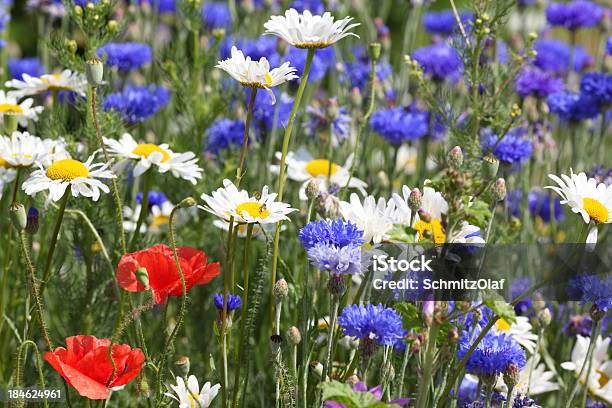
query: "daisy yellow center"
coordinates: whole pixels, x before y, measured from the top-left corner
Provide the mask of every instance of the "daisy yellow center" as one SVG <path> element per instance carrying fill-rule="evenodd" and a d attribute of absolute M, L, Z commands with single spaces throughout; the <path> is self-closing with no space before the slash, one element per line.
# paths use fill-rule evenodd
<path fill-rule="evenodd" d="M 86 177 L 90 174 L 87 168 L 82 162 L 72 159 L 63 159 L 65 160 L 60 160 L 53 163 L 47 168 L 46 173 L 47 177 L 53 180 L 71 181 L 80 177 Z"/>
<path fill-rule="evenodd" d="M 144 143 L 146 144 L 140 144 L 133 149 L 132 153 L 140 156 L 146 158 L 150 155 L 155 152 L 161 153 L 163 158 L 162 161 L 165 162 L 170 159 L 169 155 L 165 150 L 158 146 L 154 144 Z"/>
<path fill-rule="evenodd" d="M 23 113 L 23 109 L 18 105 L 16 104 L 4 103 L 0 103 L 0 112 L 5 113 Z"/>
<path fill-rule="evenodd" d="M 163 215 L 158 215 L 154 217 L 152 221 L 152 226 L 157 227 L 168 224 L 169 220 L 169 216 Z"/>
<path fill-rule="evenodd" d="M 429 223 L 422 220 L 418 220 L 415 224 L 413 228 L 418 232 L 418 237 L 419 241 L 421 241 L 428 238 L 432 239 L 434 243 L 439 244 L 443 244 L 446 240 L 445 233 L 440 220 L 436 219 L 432 219 Z"/>
<path fill-rule="evenodd" d="M 326 176 L 329 174 L 333 175 L 338 171 L 339 165 L 332 163 L 330 165 L 330 161 L 325 159 L 315 159 L 306 164 L 305 169 L 309 174 L 315 177 L 320 176 Z"/>
<path fill-rule="evenodd" d="M 46 85 L 47 85 L 47 89 L 53 91 L 64 91 L 62 90 L 69 91 L 73 89 L 71 87 L 64 84 L 51 84 L 48 77 L 52 77 L 56 81 L 60 80 L 61 76 L 61 74 L 51 74 L 41 78 L 42 83 Z"/>
<path fill-rule="evenodd" d="M 608 210 L 601 202 L 595 199 L 589 198 L 583 198 L 583 205 L 584 209 L 595 222 L 599 224 L 607 223 L 609 217 Z"/>
<path fill-rule="evenodd" d="M 608 383 L 610 379 L 606 373 L 602 370 L 598 369 L 594 370 L 600 375 L 598 381 L 601 388 L 605 387 Z"/>
<path fill-rule="evenodd" d="M 504 319 L 498 319 L 495 324 L 497 329 L 500 331 L 505 332 L 509 332 L 511 327 L 509 323 Z"/>
<path fill-rule="evenodd" d="M 5 159 L 1 158 L 0 159 L 0 167 L 9 168 L 10 166 L 9 164 Z"/>
<path fill-rule="evenodd" d="M 273 81 L 273 79 L 270 73 L 268 71 L 265 75 L 265 79 L 268 86 L 271 86 Z"/>
<path fill-rule="evenodd" d="M 270 211 L 264 205 L 257 202 L 247 202 L 240 204 L 236 207 L 236 211 L 238 214 L 242 214 L 246 211 L 251 217 L 265 219 L 270 215 Z"/>

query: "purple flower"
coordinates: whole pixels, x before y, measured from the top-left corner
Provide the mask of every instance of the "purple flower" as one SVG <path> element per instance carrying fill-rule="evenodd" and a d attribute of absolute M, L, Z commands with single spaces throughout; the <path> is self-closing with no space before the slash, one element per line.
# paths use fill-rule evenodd
<path fill-rule="evenodd" d="M 529 192 L 528 197 L 528 203 L 530 212 L 532 216 L 537 216 L 546 223 L 549 223 L 551 219 L 551 196 L 548 192 L 540 190 L 534 190 Z M 556 222 L 561 222 L 564 218 L 564 208 L 561 204 L 559 199 L 556 195 L 553 199 L 554 205 L 554 218 Z"/>
<path fill-rule="evenodd" d="M 457 27 L 456 20 L 452 10 L 443 10 L 441 11 L 431 11 L 424 14 L 422 21 L 423 25 L 426 31 L 433 34 L 437 34 L 445 36 L 451 36 Z M 464 11 L 460 11 L 459 15 L 463 25 L 471 25 L 474 18 L 473 12 Z"/>
<path fill-rule="evenodd" d="M 515 85 L 517 93 L 523 97 L 530 95 L 538 97 L 545 97 L 552 93 L 562 91 L 564 88 L 564 84 L 562 79 L 556 77 L 552 74 L 537 67 L 528 66 L 528 67 L 523 68 L 517 77 Z"/>
<path fill-rule="evenodd" d="M 579 121 L 587 119 L 591 119 L 599 115 L 599 105 L 596 99 L 588 95 L 569 92 L 566 91 L 554 93 L 548 96 L 547 101 L 550 111 L 557 114 L 562 120 L 569 121 Z"/>
<path fill-rule="evenodd" d="M 444 43 L 439 43 L 414 50 L 412 56 L 421 66 L 426 74 L 430 75 L 435 80 L 441 81 L 447 78 L 453 79 L 458 77 L 462 70 L 463 66 L 461 58 L 456 49 Z"/>
<path fill-rule="evenodd" d="M 466 371 L 479 376 L 486 376 L 497 375 L 505 371 L 509 363 L 514 363 L 521 369 L 525 366 L 526 360 L 525 352 L 517 342 L 511 337 L 504 333 L 499 334 L 489 331 L 476 347 L 468 359 L 466 365 Z M 457 356 L 460 360 L 466 355 L 472 344 L 472 333 L 469 331 L 464 331 L 460 339 L 459 348 Z"/>
<path fill-rule="evenodd" d="M 241 307 L 242 303 L 241 297 L 238 295 L 228 294 L 227 305 L 227 311 L 232 311 Z M 214 294 L 214 301 L 215 307 L 219 310 L 223 310 L 224 304 L 224 296 L 222 293 Z"/>
<path fill-rule="evenodd" d="M 369 304 L 365 305 L 350 305 L 345 307 L 338 319 L 338 323 L 343 329 L 345 335 L 352 336 L 362 339 L 366 338 L 377 341 L 381 345 L 392 346 L 401 341 L 405 337 L 406 333 L 402 326 L 402 319 L 394 309 L 385 307 L 381 304 L 376 305 Z"/>
<path fill-rule="evenodd" d="M 308 132 L 308 134 L 314 136 L 319 131 L 325 132 L 331 130 L 332 137 L 336 145 L 347 138 L 350 132 L 350 126 L 352 121 L 351 117 L 348 113 L 346 107 L 336 107 L 330 112 L 318 106 L 308 106 L 307 111 L 309 115 L 309 119 L 304 125 Z M 336 101 L 332 99 L 331 104 L 337 105 Z M 333 118 L 329 116 L 334 115 Z"/>
<path fill-rule="evenodd" d="M 525 128 L 513 128 L 498 142 L 498 136 L 489 131 L 485 133 L 482 142 L 482 146 L 483 152 L 488 152 L 492 150 L 493 155 L 500 161 L 513 165 L 520 165 L 532 155 L 533 149 L 531 141 L 524 138 Z"/>
<path fill-rule="evenodd" d="M 319 243 L 307 250 L 307 255 L 313 266 L 322 271 L 327 271 L 334 275 L 355 274 L 361 272 L 361 250 L 359 246 L 353 244 L 341 247 L 331 244 Z"/>
<path fill-rule="evenodd" d="M 231 28 L 232 20 L 231 14 L 228 6 L 226 2 L 211 2 L 203 5 L 201 9 L 201 15 L 205 26 L 210 30 L 217 29 L 223 29 L 228 30 Z"/>
<path fill-rule="evenodd" d="M 28 57 L 26 58 L 18 59 L 12 58 L 8 60 L 8 68 L 12 78 L 21 80 L 23 74 L 27 74 L 34 77 L 38 77 L 44 74 L 44 69 L 40 61 L 37 57 Z"/>
<path fill-rule="evenodd" d="M 126 42 L 122 43 L 109 43 L 97 49 L 97 54 L 102 58 L 106 57 L 106 63 L 111 66 L 117 67 L 121 71 L 129 71 L 137 69 L 146 64 L 151 62 L 152 58 L 152 48 L 147 44 L 135 42 Z"/>
<path fill-rule="evenodd" d="M 276 124 L 277 128 L 283 128 L 287 125 L 293 104 L 293 98 L 284 93 L 276 97 L 276 104 L 272 105 L 272 99 L 268 92 L 258 92 L 256 96 L 253 111 L 253 119 L 255 128 L 259 130 L 262 135 L 272 131 L 274 123 L 274 117 L 276 111 L 277 119 Z"/>
<path fill-rule="evenodd" d="M 403 107 L 397 107 L 379 110 L 371 116 L 369 123 L 372 129 L 393 145 L 397 146 L 406 141 L 418 139 L 428 134 L 429 128 L 429 116 L 426 112 L 413 111 Z"/>
<path fill-rule="evenodd" d="M 148 199 L 148 206 L 149 208 L 153 206 L 161 207 L 165 202 L 168 202 L 168 198 L 163 192 L 157 191 L 149 191 L 147 195 Z M 138 191 L 136 198 L 137 203 L 142 203 L 143 193 Z"/>
<path fill-rule="evenodd" d="M 571 50 L 571 46 L 563 42 L 558 40 L 543 39 L 535 41 L 534 48 L 537 54 L 533 64 L 540 68 L 557 73 L 563 73 L 567 71 L 570 65 Z M 583 47 L 575 45 L 573 59 L 573 70 L 580 71 L 594 62 L 593 57 L 589 55 Z"/>
<path fill-rule="evenodd" d="M 363 244 L 363 231 L 358 229 L 356 224 L 337 219 L 335 220 L 324 220 L 312 221 L 307 224 L 300 230 L 299 235 L 301 241 L 304 248 L 309 249 L 318 244 L 323 244 L 332 245 L 340 247 L 355 245 L 356 246 Z"/>
<path fill-rule="evenodd" d="M 176 0 L 136 0 L 136 3 L 140 5 L 145 4 L 149 4 L 157 8 L 159 13 L 172 13 L 176 12 Z"/>
<path fill-rule="evenodd" d="M 311 82 L 318 81 L 324 78 L 328 71 L 335 66 L 335 55 L 334 46 L 321 49 L 317 49 L 313 58 L 308 79 Z M 302 76 L 305 65 L 307 53 L 307 49 L 301 49 L 293 47 L 290 47 L 284 58 L 285 61 L 290 61 L 291 65 L 296 68 L 296 75 Z"/>
<path fill-rule="evenodd" d="M 356 59 L 352 62 L 345 63 L 346 76 L 352 88 L 356 87 L 363 90 L 368 84 L 370 80 L 371 63 L 368 55 L 362 46 L 352 47 L 351 54 Z M 376 67 L 376 76 L 379 81 L 383 81 L 392 75 L 392 67 L 386 60 L 379 60 Z"/>
<path fill-rule="evenodd" d="M 206 131 L 207 141 L 207 146 L 206 150 L 216 155 L 222 150 L 230 149 L 233 146 L 241 146 L 244 138 L 244 122 L 241 120 L 233 120 L 226 118 L 222 118 L 214 121 Z"/>
<path fill-rule="evenodd" d="M 604 105 L 612 103 L 612 75 L 599 72 L 588 72 L 582 78 L 580 84 L 580 91 L 584 94 L 588 95 L 596 99 L 600 104 Z"/>
<path fill-rule="evenodd" d="M 608 55 L 612 55 L 612 36 L 611 36 L 607 38 L 606 45 L 606 54 Z"/>
<path fill-rule="evenodd" d="M 562 26 L 570 30 L 574 30 L 581 28 L 594 27 L 602 20 L 604 12 L 603 7 L 591 1 L 579 0 L 566 3 L 553 3 L 548 6 L 546 10 L 546 16 L 549 23 L 554 26 Z"/>
<path fill-rule="evenodd" d="M 600 310 L 605 312 L 612 308 L 612 275 L 601 276 L 593 274 L 594 275 L 581 275 L 577 276 L 572 279 L 568 288 L 569 295 L 576 300 L 580 300 L 582 304 L 591 303 Z"/>
<path fill-rule="evenodd" d="M 124 119 L 130 123 L 140 122 L 145 120 L 167 105 L 170 99 L 170 93 L 165 87 L 152 85 L 148 86 L 138 86 L 128 85 L 122 92 L 112 93 L 107 96 L 103 104 L 104 111 L 114 110 L 121 114 Z"/>
<path fill-rule="evenodd" d="M 321 0 L 295 0 L 291 3 L 290 8 L 296 9 L 300 13 L 302 13 L 306 10 L 310 11 L 313 14 L 317 14 L 321 15 L 326 11 L 325 6 Z"/>
<path fill-rule="evenodd" d="M 593 323 L 592 319 L 589 314 L 584 314 L 582 315 L 571 315 L 567 323 L 563 328 L 563 332 L 569 335 L 574 336 L 579 335 L 589 337 L 591 332 Z"/>
<path fill-rule="evenodd" d="M 605 167 L 601 165 L 597 165 L 599 166 L 595 166 L 591 172 L 589 172 L 589 177 L 595 178 L 598 183 L 603 183 L 607 186 L 612 185 L 612 167 Z"/>
<path fill-rule="evenodd" d="M 379 385 L 368 390 L 368 389 L 365 383 L 359 380 L 353 387 L 353 391 L 361 392 L 365 393 L 366 392 L 372 394 L 379 402 L 382 398 L 382 387 Z M 347 408 L 346 405 L 339 402 L 327 400 L 325 403 L 325 408 Z M 397 405 L 402 406 L 406 405 L 410 402 L 411 398 L 402 398 L 389 402 L 384 405 Z"/>

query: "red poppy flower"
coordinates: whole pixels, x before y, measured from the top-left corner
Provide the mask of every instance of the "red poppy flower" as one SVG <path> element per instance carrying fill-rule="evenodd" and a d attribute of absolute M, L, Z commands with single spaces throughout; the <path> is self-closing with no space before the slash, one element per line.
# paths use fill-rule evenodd
<path fill-rule="evenodd" d="M 43 358 L 82 396 L 91 399 L 107 399 L 110 389 L 123 386 L 135 378 L 140 372 L 145 359 L 144 355 L 139 348 L 132 349 L 129 345 L 121 344 L 112 344 L 112 354 L 116 369 L 113 376 L 113 366 L 108 354 L 110 343 L 109 339 L 101 339 L 88 335 L 78 335 L 66 338 L 66 348 L 58 347 L 52 352 L 46 352 Z"/>
<path fill-rule="evenodd" d="M 148 271 L 149 287 L 152 291 L 156 304 L 164 304 L 168 296 L 182 296 L 182 283 L 173 256 L 172 250 L 164 244 L 159 244 L 147 249 L 123 255 L 119 263 L 116 273 L 116 277 L 121 287 L 129 291 L 143 291 L 147 288 L 136 278 L 135 271 L 142 267 Z M 207 264 L 207 258 L 204 252 L 191 247 L 177 247 L 177 253 L 188 292 L 193 286 L 207 283 L 220 273 L 219 262 Z"/>

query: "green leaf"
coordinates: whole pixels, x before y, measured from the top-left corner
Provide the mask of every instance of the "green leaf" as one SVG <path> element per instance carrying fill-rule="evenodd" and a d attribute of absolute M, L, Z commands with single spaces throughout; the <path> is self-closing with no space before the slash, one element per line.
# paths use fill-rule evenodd
<path fill-rule="evenodd" d="M 505 320 L 509 323 L 514 323 L 516 320 L 516 315 L 513 306 L 504 300 L 501 300 L 501 296 L 494 293 L 488 294 L 490 298 L 484 301 L 484 304 L 490 308 L 497 315 L 501 318 Z"/>
<path fill-rule="evenodd" d="M 341 403 L 345 405 L 349 408 L 383 408 L 388 406 L 378 401 L 374 395 L 368 392 L 362 392 L 354 391 L 350 385 L 336 381 L 332 381 L 330 382 L 326 382 L 321 385 L 323 392 L 322 397 L 324 401 L 333 401 Z"/>
<path fill-rule="evenodd" d="M 401 302 L 394 305 L 395 310 L 399 313 L 402 318 L 403 324 L 404 329 L 408 330 L 414 327 L 421 327 L 420 313 L 418 308 L 413 304 L 405 302 Z"/>
<path fill-rule="evenodd" d="M 465 214 L 468 222 L 482 229 L 486 229 L 487 221 L 491 216 L 491 212 L 488 204 L 481 200 L 476 199 L 472 204 L 468 206 L 467 203 L 464 207 Z"/>
<path fill-rule="evenodd" d="M 392 229 L 389 232 L 389 240 L 396 242 L 414 243 L 414 239 L 416 232 L 414 229 L 401 225 L 394 225 Z"/>

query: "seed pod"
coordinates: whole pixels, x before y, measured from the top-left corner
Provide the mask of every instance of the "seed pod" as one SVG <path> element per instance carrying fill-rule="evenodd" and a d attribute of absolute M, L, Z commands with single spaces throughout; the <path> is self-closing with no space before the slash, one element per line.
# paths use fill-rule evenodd
<path fill-rule="evenodd" d="M 380 58 L 381 52 L 381 44 L 379 43 L 371 43 L 369 46 L 369 54 L 371 59 L 375 61 L 376 61 Z"/>
<path fill-rule="evenodd" d="M 103 83 L 103 79 L 104 67 L 102 61 L 98 58 L 92 58 L 86 62 L 86 76 L 89 84 L 95 87 L 100 85 Z"/>
<path fill-rule="evenodd" d="M 499 167 L 499 160 L 494 156 L 489 154 L 483 157 L 482 165 L 481 169 L 483 178 L 490 180 L 494 178 L 497 174 Z"/>
<path fill-rule="evenodd" d="M 281 278 L 275 284 L 273 290 L 273 294 L 277 302 L 277 303 L 281 302 L 284 298 L 288 296 L 288 285 L 285 279 Z"/>
<path fill-rule="evenodd" d="M 301 341 L 301 334 L 298 328 L 294 326 L 290 326 L 292 327 L 289 327 L 286 334 L 289 344 L 293 345 L 294 346 L 298 345 Z"/>
<path fill-rule="evenodd" d="M 22 203 L 15 203 L 10 206 L 10 218 L 13 225 L 16 229 L 20 232 L 24 230 L 27 224 L 27 217 L 26 213 L 25 208 Z"/>

